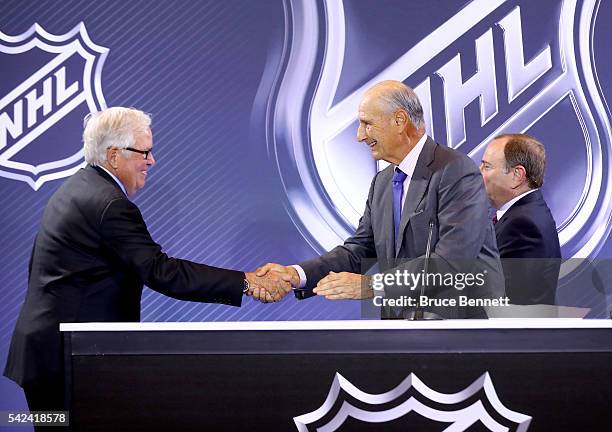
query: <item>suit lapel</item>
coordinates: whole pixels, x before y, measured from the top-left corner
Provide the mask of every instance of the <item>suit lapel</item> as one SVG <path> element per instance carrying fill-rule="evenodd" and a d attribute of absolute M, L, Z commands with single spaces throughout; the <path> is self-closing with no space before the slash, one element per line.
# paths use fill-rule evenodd
<path fill-rule="evenodd" d="M 503 226 L 508 218 L 507 217 L 507 211 L 502 218 L 495 224 L 494 225 L 494 230 L 497 238 L 498 235 L 499 236 L 502 231 Z"/>
<path fill-rule="evenodd" d="M 382 222 L 382 233 L 391 233 L 385 243 L 385 257 L 390 258 L 394 257 L 395 240 L 393 237 L 394 230 L 393 213 L 393 198 L 392 185 L 393 167 L 391 166 L 386 169 L 388 172 L 382 180 L 388 186 L 384 188 L 384 194 L 381 201 L 382 203 L 382 215 L 383 213 Z"/>
<path fill-rule="evenodd" d="M 417 207 L 422 200 L 424 196 L 431 178 L 432 173 L 429 167 L 434 158 L 435 146 L 437 145 L 429 136 L 419 157 L 412 177 L 410 183 L 403 209 L 398 232 L 398 238 L 403 238 L 404 231 L 409 223 L 411 217 L 414 216 Z M 395 257 L 397 257 L 401 248 L 401 242 L 395 241 Z"/>

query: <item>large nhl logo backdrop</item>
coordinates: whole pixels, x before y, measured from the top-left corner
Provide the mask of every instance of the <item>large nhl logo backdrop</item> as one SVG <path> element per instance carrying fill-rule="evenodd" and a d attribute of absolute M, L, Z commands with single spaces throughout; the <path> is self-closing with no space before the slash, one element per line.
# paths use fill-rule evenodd
<path fill-rule="evenodd" d="M 287 20 L 283 73 L 278 76 L 276 89 L 270 102 L 268 130 L 294 222 L 313 246 L 320 250 L 330 249 L 351 234 L 362 214 L 371 178 L 380 167 L 373 162 L 367 148 L 356 142 L 356 111 L 361 96 L 368 86 L 385 79 L 401 80 L 415 88 L 423 104 L 429 134 L 437 141 L 468 153 L 478 164 L 486 144 L 496 135 L 505 132 L 529 132 L 543 140 L 550 155 L 561 154 L 566 161 L 547 171 L 548 199 L 557 222 L 564 257 L 594 257 L 609 235 L 612 206 L 609 165 L 612 136 L 606 105 L 601 93 L 592 56 L 592 34 L 599 3 L 594 0 L 547 0 L 545 5 L 540 2 L 494 0 L 476 0 L 469 3 L 439 26 L 405 44 L 398 54 L 396 45 L 403 45 L 401 36 L 387 44 L 373 42 L 369 52 L 388 51 L 386 64 L 376 58 L 356 58 L 350 44 L 358 32 L 374 35 L 367 26 L 356 27 L 357 5 L 334 0 L 306 1 L 286 0 Z M 548 140 L 546 129 L 560 133 L 567 141 Z"/>
<path fill-rule="evenodd" d="M 108 50 L 93 43 L 87 33 L 84 23 L 80 23 L 65 35 L 52 35 L 36 23 L 21 35 L 11 36 L 0 32 L 0 62 L 4 65 L 0 85 L 0 176 L 26 182 L 36 191 L 47 181 L 69 176 L 83 164 L 83 154 L 79 128 L 61 126 L 67 122 L 81 121 L 87 113 L 100 111 L 106 107 L 101 86 L 101 72 Z"/>

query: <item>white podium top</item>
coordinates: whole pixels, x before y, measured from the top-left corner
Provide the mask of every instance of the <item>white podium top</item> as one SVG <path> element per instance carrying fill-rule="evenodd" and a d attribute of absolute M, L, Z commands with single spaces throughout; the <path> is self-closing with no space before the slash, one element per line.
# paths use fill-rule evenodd
<path fill-rule="evenodd" d="M 385 330 L 408 329 L 554 329 L 583 328 L 587 329 L 604 328 L 612 329 L 612 320 L 605 319 L 589 320 L 570 318 L 507 318 L 483 320 L 459 320 L 425 321 L 380 320 L 312 321 L 268 321 L 250 322 L 246 321 L 238 322 L 136 322 L 125 323 L 115 322 L 89 323 L 60 323 L 60 331 L 211 331 L 266 331 L 301 330 L 305 331 L 314 330 Z"/>

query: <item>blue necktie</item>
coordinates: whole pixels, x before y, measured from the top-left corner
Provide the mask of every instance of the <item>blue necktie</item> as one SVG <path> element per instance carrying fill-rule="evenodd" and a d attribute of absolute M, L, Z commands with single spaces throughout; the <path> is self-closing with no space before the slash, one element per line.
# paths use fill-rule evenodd
<path fill-rule="evenodd" d="M 403 171 L 396 167 L 392 182 L 393 190 L 393 211 L 394 219 L 395 239 L 397 239 L 398 233 L 401 217 L 401 206 L 403 191 L 404 182 L 407 176 Z"/>

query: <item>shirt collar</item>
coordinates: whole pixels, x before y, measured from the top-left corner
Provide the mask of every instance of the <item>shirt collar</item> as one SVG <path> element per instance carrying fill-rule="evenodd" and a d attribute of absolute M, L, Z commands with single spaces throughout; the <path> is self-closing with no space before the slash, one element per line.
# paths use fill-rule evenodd
<path fill-rule="evenodd" d="M 512 205 L 525 196 L 539 189 L 531 189 L 514 198 L 507 202 L 503 205 L 496 211 L 497 220 L 499 221 Z"/>
<path fill-rule="evenodd" d="M 419 156 L 422 150 L 427 139 L 427 134 L 423 134 L 423 135 L 413 148 L 400 163 L 398 166 L 400 170 L 404 172 L 410 179 L 413 176 Z"/>
<path fill-rule="evenodd" d="M 114 175 L 107 169 L 103 166 L 102 165 L 98 165 L 98 167 L 102 169 L 111 176 L 111 177 L 119 186 L 125 195 L 127 196 L 126 190 L 124 186 L 118 178 Z"/>

